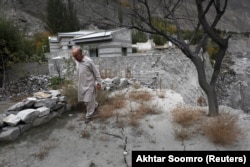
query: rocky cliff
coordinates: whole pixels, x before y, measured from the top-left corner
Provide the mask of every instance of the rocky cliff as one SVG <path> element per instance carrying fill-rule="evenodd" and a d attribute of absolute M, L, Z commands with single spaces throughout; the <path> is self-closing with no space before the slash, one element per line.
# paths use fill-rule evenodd
<path fill-rule="evenodd" d="M 0 15 L 5 15 L 6 17 L 11 19 L 23 29 L 27 30 L 30 36 L 35 32 L 47 30 L 46 23 L 46 14 L 47 16 L 46 7 L 46 1 L 42 0 L 30 1 L 32 0 L 0 0 L 0 8 L 1 12 Z M 237 1 L 233 0 L 229 0 L 228 8 L 221 22 L 219 23 L 218 28 L 228 31 L 241 32 L 248 32 L 250 29 L 250 0 L 243 0 Z M 83 29 L 92 24 L 100 28 L 105 28 L 104 20 L 94 13 L 87 4 L 92 3 L 91 7 L 92 6 L 97 9 L 106 12 L 105 6 L 99 7 L 94 1 L 90 0 L 78 1 L 80 0 L 72 0 L 75 2 L 75 6 L 77 10 L 78 17 L 80 21 L 81 27 Z M 188 2 L 191 3 L 192 1 Z"/>

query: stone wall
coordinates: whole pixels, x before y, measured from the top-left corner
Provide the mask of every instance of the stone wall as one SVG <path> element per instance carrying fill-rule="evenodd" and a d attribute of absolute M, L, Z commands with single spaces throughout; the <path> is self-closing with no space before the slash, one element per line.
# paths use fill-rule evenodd
<path fill-rule="evenodd" d="M 48 66 L 48 62 L 40 64 L 36 62 L 31 62 L 29 63 L 18 63 L 13 65 L 11 69 L 8 70 L 7 77 L 8 81 L 15 81 L 20 79 L 21 78 L 31 75 L 48 75 L 49 73 Z"/>
<path fill-rule="evenodd" d="M 33 127 L 38 126 L 47 122 L 66 111 L 66 97 L 61 95 L 60 91 L 56 90 L 51 90 L 47 92 L 39 92 L 35 93 L 33 97 L 29 97 L 17 103 L 9 108 L 2 114 L 0 114 L 0 141 L 11 141 L 16 139 L 16 138 L 27 130 Z"/>
<path fill-rule="evenodd" d="M 92 58 L 99 69 L 102 78 L 111 78 L 116 77 L 132 79 L 138 80 L 140 82 L 144 85 L 148 85 L 152 88 L 157 89 L 171 89 L 183 95 L 185 102 L 192 104 L 197 104 L 197 99 L 201 96 L 205 96 L 198 83 L 197 74 L 196 70 L 192 63 L 179 49 L 173 48 L 162 50 L 152 50 L 144 54 L 134 54 L 131 56 L 107 57 L 102 57 Z M 62 58 L 63 59 L 57 59 L 49 60 L 50 75 L 58 75 L 58 72 L 53 69 L 56 60 L 63 67 L 67 66 L 61 64 L 66 61 Z M 72 76 L 65 73 L 68 68 L 62 68 L 62 73 L 64 75 Z M 208 68 L 208 72 L 212 69 Z"/>

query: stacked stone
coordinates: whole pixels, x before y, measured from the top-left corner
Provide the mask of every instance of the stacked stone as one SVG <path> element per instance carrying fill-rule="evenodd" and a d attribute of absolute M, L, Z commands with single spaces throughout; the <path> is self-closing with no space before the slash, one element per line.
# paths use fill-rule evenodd
<path fill-rule="evenodd" d="M 129 86 L 129 80 L 125 78 L 113 77 L 115 78 L 107 78 L 102 80 L 102 88 L 105 90 L 114 90 L 127 87 Z"/>
<path fill-rule="evenodd" d="M 156 88 L 157 76 L 153 76 L 152 78 L 147 78 L 147 81 L 143 80 L 142 77 L 137 79 L 131 79 L 115 77 L 113 78 L 107 78 L 102 80 L 102 88 L 105 90 L 113 90 L 122 89 L 128 87 L 134 83 L 138 83 L 143 86 L 154 89 Z"/>
<path fill-rule="evenodd" d="M 65 96 L 62 96 L 59 90 L 51 90 L 47 92 L 39 92 L 35 93 L 33 97 L 29 97 L 20 102 L 19 102 L 12 106 L 6 111 L 2 114 L 0 114 L 0 141 L 12 141 L 16 139 L 19 135 L 32 127 L 37 126 L 43 124 L 47 122 L 66 111 L 66 100 Z"/>

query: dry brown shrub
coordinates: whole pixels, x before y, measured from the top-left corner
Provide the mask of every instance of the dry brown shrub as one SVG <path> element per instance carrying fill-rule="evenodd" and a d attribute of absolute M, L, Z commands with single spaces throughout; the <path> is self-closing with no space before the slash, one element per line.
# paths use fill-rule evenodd
<path fill-rule="evenodd" d="M 243 133 L 242 134 L 243 131 L 238 124 L 238 117 L 237 115 L 233 115 L 226 113 L 222 113 L 222 114 L 216 117 L 209 118 L 205 124 L 204 122 L 202 129 L 205 135 L 213 142 L 218 144 L 225 145 L 231 144 L 235 141 L 240 137 L 241 137 Z"/>
<path fill-rule="evenodd" d="M 161 109 L 160 111 L 158 107 L 156 106 L 158 105 L 151 105 L 153 106 L 143 104 L 142 103 L 136 111 L 137 114 L 139 118 L 141 118 L 146 115 L 150 115 L 157 114 L 161 113 Z"/>
<path fill-rule="evenodd" d="M 195 123 L 204 116 L 205 116 L 205 112 L 202 111 L 191 107 L 179 106 L 177 107 L 171 111 L 173 119 L 173 121 L 179 124 L 184 127 L 186 127 L 191 125 Z"/>
<path fill-rule="evenodd" d="M 206 106 L 207 104 L 206 99 L 202 96 L 200 96 L 197 100 L 197 104 L 200 106 Z"/>
<path fill-rule="evenodd" d="M 114 96 L 110 97 L 110 105 L 113 105 L 115 109 L 120 109 L 124 107 L 125 107 L 126 103 L 126 99 L 124 94 L 115 94 Z"/>
<path fill-rule="evenodd" d="M 138 127 L 139 125 L 139 121 L 141 117 L 136 114 L 137 113 L 131 112 L 129 115 L 129 124 L 134 127 Z"/>
<path fill-rule="evenodd" d="M 114 114 L 114 110 L 115 110 L 114 106 L 110 105 L 102 105 L 104 106 L 100 106 L 98 110 L 98 118 L 102 120 L 105 120 L 113 116 Z"/>
<path fill-rule="evenodd" d="M 81 131 L 80 136 L 83 138 L 90 138 L 90 134 L 88 130 L 85 129 Z"/>
<path fill-rule="evenodd" d="M 102 105 L 110 104 L 112 101 L 110 97 L 109 98 L 110 92 L 103 90 L 98 90 L 97 93 L 96 101 L 99 103 L 99 106 L 104 106 Z"/>
<path fill-rule="evenodd" d="M 129 97 L 133 100 L 140 101 L 148 101 L 152 99 L 152 96 L 149 92 L 145 91 L 133 91 L 129 93 Z"/>
<path fill-rule="evenodd" d="M 120 119 L 116 121 L 116 126 L 119 128 L 124 128 L 126 124 L 126 121 L 124 119 Z"/>
<path fill-rule="evenodd" d="M 51 151 L 51 149 L 56 147 L 56 144 L 52 142 L 47 142 L 49 143 L 45 143 L 44 145 L 41 145 L 38 151 L 38 152 L 35 153 L 35 156 L 41 160 L 45 158 L 45 156 L 47 156 L 49 152 L 50 149 Z"/>
<path fill-rule="evenodd" d="M 175 139 L 180 140 L 181 141 L 186 140 L 190 138 L 192 134 L 193 133 L 188 130 L 188 129 L 181 127 L 179 128 L 174 128 L 174 133 Z"/>
<path fill-rule="evenodd" d="M 62 95 L 63 95 L 67 97 L 66 99 L 67 103 L 73 106 L 73 107 L 77 105 L 78 101 L 78 96 L 77 87 L 75 85 L 71 84 L 69 84 L 65 83 L 62 87 L 62 93 L 61 91 Z"/>
<path fill-rule="evenodd" d="M 162 112 L 157 105 L 151 105 L 153 106 L 147 105 L 146 105 L 142 103 L 136 110 L 132 111 L 129 115 L 130 125 L 137 127 L 139 124 L 139 120 L 146 116 L 147 115 L 149 115 L 158 114 Z"/>
<path fill-rule="evenodd" d="M 48 154 L 49 150 L 45 147 L 41 147 L 38 152 L 37 152 L 35 156 L 41 160 L 45 158 L 44 157 Z"/>

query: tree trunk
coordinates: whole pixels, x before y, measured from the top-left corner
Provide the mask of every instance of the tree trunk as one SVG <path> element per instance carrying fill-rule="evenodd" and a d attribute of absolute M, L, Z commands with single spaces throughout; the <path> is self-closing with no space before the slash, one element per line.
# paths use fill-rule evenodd
<path fill-rule="evenodd" d="M 210 87 L 209 91 L 207 92 L 208 106 L 208 116 L 212 116 L 210 117 L 217 116 L 219 114 L 218 107 L 217 97 L 216 92 L 214 87 Z"/>
<path fill-rule="evenodd" d="M 191 60 L 194 64 L 197 70 L 198 74 L 198 78 L 199 84 L 206 94 L 207 95 L 208 103 L 208 116 L 217 116 L 219 112 L 218 113 L 218 108 L 217 95 L 215 89 L 215 85 L 212 85 L 207 82 L 206 77 L 206 73 L 204 68 L 204 64 L 200 58 L 196 55 L 192 55 L 194 56 L 191 56 Z"/>

